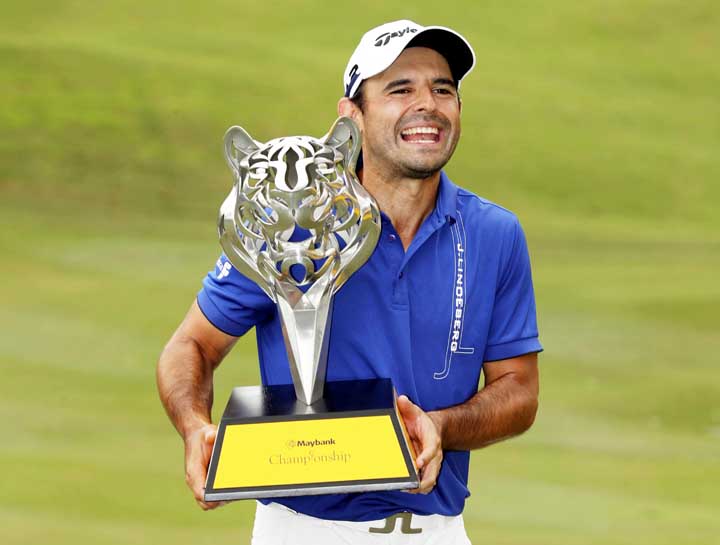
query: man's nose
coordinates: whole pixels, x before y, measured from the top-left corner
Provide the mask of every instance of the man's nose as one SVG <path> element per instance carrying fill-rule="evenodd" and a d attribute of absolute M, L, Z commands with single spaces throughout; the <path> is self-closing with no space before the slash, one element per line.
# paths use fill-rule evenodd
<path fill-rule="evenodd" d="M 431 87 L 426 87 L 428 88 L 423 88 L 418 91 L 415 106 L 416 111 L 435 111 L 437 107 L 436 100 L 436 96 Z"/>

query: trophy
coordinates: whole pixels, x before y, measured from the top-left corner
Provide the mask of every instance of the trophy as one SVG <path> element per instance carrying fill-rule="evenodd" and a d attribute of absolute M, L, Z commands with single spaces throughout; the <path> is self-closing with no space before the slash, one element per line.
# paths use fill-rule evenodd
<path fill-rule="evenodd" d="M 220 422 L 208 470 L 204 500 L 208 501 L 415 488 L 420 484 L 412 447 L 397 408 L 395 390 L 389 378 L 325 382 L 328 354 L 333 296 L 371 255 L 380 235 L 380 215 L 376 203 L 359 182 L 354 169 L 362 146 L 359 130 L 351 119 L 341 116 L 323 139 L 302 136 L 277 138 L 264 144 L 256 141 L 240 126 L 231 127 L 224 136 L 225 156 L 234 176 L 234 186 L 220 208 L 218 229 L 221 246 L 232 265 L 259 286 L 278 307 L 293 385 L 234 387 Z"/>

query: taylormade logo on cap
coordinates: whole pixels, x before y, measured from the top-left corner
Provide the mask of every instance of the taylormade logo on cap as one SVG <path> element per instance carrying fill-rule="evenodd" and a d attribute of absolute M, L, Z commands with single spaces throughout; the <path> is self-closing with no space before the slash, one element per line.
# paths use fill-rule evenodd
<path fill-rule="evenodd" d="M 377 37 L 375 44 L 374 42 L 375 47 L 381 47 L 388 44 L 391 39 L 395 37 L 401 37 L 407 33 L 417 33 L 417 28 L 407 27 L 399 31 L 392 32 L 388 32 L 384 33 Z"/>
<path fill-rule="evenodd" d="M 393 63 L 406 47 L 416 45 L 434 49 L 445 57 L 458 84 L 465 75 L 473 68 L 475 61 L 474 53 L 468 42 L 459 34 L 447 28 L 436 26 L 424 27 L 409 20 L 399 20 L 382 25 L 371 30 L 364 34 L 349 61 L 344 72 L 344 95 L 350 98 L 354 97 L 363 81 L 383 71 Z"/>

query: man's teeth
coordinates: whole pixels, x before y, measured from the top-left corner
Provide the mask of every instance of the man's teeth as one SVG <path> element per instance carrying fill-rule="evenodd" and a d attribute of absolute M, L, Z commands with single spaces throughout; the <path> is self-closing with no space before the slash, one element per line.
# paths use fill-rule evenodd
<path fill-rule="evenodd" d="M 415 127 L 417 128 L 412 128 L 404 130 L 401 133 L 402 135 L 407 136 L 417 134 L 435 134 L 435 135 L 439 134 L 439 129 L 432 127 Z"/>

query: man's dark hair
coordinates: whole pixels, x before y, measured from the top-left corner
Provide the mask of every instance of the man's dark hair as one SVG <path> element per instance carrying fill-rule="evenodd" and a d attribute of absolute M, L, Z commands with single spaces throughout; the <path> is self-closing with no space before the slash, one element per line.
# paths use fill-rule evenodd
<path fill-rule="evenodd" d="M 362 82 L 358 88 L 354 96 L 350 99 L 353 104 L 358 107 L 361 112 L 364 113 L 365 100 L 364 93 L 364 82 Z"/>

